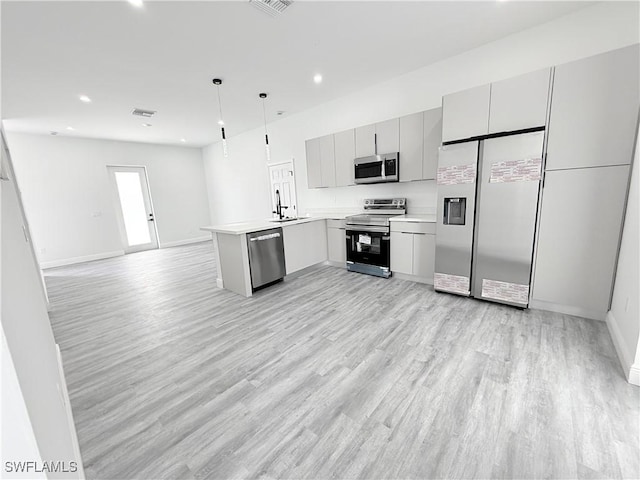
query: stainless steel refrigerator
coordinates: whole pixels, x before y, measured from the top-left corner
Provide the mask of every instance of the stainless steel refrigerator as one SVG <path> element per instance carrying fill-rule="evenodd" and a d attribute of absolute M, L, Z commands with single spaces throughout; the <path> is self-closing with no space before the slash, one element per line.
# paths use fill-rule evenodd
<path fill-rule="evenodd" d="M 438 189 L 435 273 L 434 286 L 437 291 L 448 292 L 521 307 L 528 307 L 536 223 L 542 167 L 544 131 L 532 132 L 447 145 L 440 149 L 438 164 Z"/>

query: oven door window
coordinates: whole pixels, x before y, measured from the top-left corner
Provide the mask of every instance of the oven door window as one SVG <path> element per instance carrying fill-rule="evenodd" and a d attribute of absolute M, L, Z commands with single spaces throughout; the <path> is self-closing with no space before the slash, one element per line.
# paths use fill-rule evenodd
<path fill-rule="evenodd" d="M 373 178 L 377 178 L 382 176 L 382 162 L 372 162 L 370 163 L 366 163 L 355 165 L 355 178 L 358 179 Z"/>
<path fill-rule="evenodd" d="M 389 233 L 358 231 L 353 231 L 349 230 L 347 233 L 347 260 L 351 261 L 355 263 L 360 263 L 388 267 L 389 265 Z"/>

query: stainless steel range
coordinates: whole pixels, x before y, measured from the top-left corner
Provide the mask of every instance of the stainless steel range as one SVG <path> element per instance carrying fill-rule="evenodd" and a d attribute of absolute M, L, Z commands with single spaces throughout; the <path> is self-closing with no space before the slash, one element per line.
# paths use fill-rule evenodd
<path fill-rule="evenodd" d="M 388 199 L 364 199 L 364 213 L 346 217 L 346 234 L 347 270 L 387 278 L 391 276 L 390 265 L 390 233 L 389 218 L 406 213 L 406 198 L 392 198 Z"/>

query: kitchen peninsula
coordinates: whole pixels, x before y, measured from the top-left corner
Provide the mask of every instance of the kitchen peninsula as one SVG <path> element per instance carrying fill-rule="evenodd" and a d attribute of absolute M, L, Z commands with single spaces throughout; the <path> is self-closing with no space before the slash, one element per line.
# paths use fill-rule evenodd
<path fill-rule="evenodd" d="M 288 275 L 327 260 L 327 236 L 326 217 L 304 217 L 283 222 L 264 220 L 223 225 L 202 227 L 201 230 L 211 232 L 218 269 L 216 283 L 218 287 L 227 289 L 249 298 L 253 294 L 249 253 L 248 237 L 256 233 L 282 227 L 282 238 L 284 245 L 285 275 Z"/>

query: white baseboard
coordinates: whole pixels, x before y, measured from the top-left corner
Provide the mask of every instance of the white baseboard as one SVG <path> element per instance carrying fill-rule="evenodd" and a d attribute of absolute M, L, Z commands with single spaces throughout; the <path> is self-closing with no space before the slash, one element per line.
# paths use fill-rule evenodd
<path fill-rule="evenodd" d="M 638 386 L 640 386 L 640 364 L 635 363 L 631 368 L 630 368 L 628 381 L 632 384 Z"/>
<path fill-rule="evenodd" d="M 404 280 L 406 280 L 433 286 L 434 282 L 433 278 L 429 278 L 411 275 L 396 272 L 392 272 L 392 277 Z"/>
<path fill-rule="evenodd" d="M 224 288 L 224 284 L 222 278 L 216 278 L 216 284 L 218 288 Z"/>
<path fill-rule="evenodd" d="M 63 266 L 81 263 L 115 257 L 117 256 L 121 256 L 125 254 L 124 250 L 120 250 L 116 251 L 113 251 L 79 257 L 74 257 L 66 259 L 56 260 L 45 262 L 41 262 L 40 267 L 43 269 L 53 268 Z"/>
<path fill-rule="evenodd" d="M 206 235 L 208 236 L 204 236 L 188 239 L 183 240 L 168 242 L 164 242 L 160 244 L 160 248 L 166 248 L 185 245 L 203 242 L 211 240 L 211 235 Z"/>
<path fill-rule="evenodd" d="M 606 311 L 601 312 L 574 306 L 557 304 L 540 300 L 532 299 L 529 304 L 529 308 L 550 311 L 590 319 L 601 321 L 606 321 Z"/>
<path fill-rule="evenodd" d="M 633 360 L 635 356 L 635 352 L 629 352 L 625 342 L 623 336 L 618 327 L 618 324 L 612 312 L 610 310 L 606 316 L 606 323 L 622 368 L 629 383 L 636 385 L 640 385 L 640 365 L 634 365 Z M 632 380 L 632 377 L 635 377 L 635 384 Z"/>
<path fill-rule="evenodd" d="M 328 260 L 324 263 L 327 265 L 340 268 L 346 269 L 346 262 L 344 263 L 337 262 L 329 260 Z"/>
<path fill-rule="evenodd" d="M 60 392 L 62 396 L 64 408 L 65 408 L 67 417 L 72 446 L 77 464 L 77 472 L 79 480 L 85 480 L 85 476 L 81 454 L 71 407 L 62 361 L 60 349 L 58 344 L 55 345 L 58 364 Z"/>

